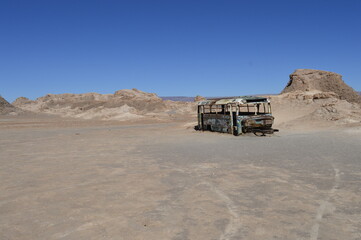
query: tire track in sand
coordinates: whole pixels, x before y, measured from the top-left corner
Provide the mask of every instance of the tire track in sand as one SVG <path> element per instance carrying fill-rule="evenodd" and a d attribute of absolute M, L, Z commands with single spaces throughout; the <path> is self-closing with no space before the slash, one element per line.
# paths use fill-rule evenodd
<path fill-rule="evenodd" d="M 317 213 L 315 218 L 315 222 L 311 229 L 310 236 L 310 240 L 316 240 L 318 239 L 319 231 L 320 224 L 322 223 L 322 219 L 326 209 L 329 204 L 329 201 L 331 197 L 337 190 L 339 184 L 340 178 L 340 171 L 334 165 L 333 168 L 335 173 L 334 180 L 335 182 L 333 188 L 329 191 L 328 196 L 327 198 L 322 201 L 318 209 L 317 208 Z"/>
<path fill-rule="evenodd" d="M 224 202 L 229 213 L 231 217 L 230 216 L 230 221 L 223 232 L 219 238 L 219 240 L 229 240 L 238 232 L 242 225 L 241 222 L 240 217 L 238 213 L 238 209 L 232 200 L 222 191 L 209 182 L 205 182 L 203 181 L 199 184 L 207 186 L 213 193 L 214 193 Z M 175 168 L 173 167 L 174 170 L 184 173 L 190 173 L 192 172 L 179 168 Z M 195 173 L 196 177 L 199 178 L 199 174 Z"/>
<path fill-rule="evenodd" d="M 237 212 L 237 208 L 231 199 L 223 192 L 210 183 L 208 182 L 203 182 L 203 184 L 208 186 L 211 190 L 213 192 L 218 195 L 220 199 L 224 202 L 228 210 L 231 217 L 230 216 L 230 221 L 222 234 L 219 239 L 220 240 L 228 240 L 232 237 L 237 233 L 241 226 L 240 217 L 238 213 Z"/>

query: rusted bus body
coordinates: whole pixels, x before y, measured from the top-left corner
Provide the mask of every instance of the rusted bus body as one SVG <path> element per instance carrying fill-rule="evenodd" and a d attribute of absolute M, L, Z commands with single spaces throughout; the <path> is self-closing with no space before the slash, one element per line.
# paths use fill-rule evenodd
<path fill-rule="evenodd" d="M 211 99 L 199 102 L 198 105 L 198 130 L 205 130 L 235 134 L 237 136 L 247 132 L 252 132 L 256 133 L 259 132 L 263 134 L 268 133 L 272 133 L 277 130 L 271 129 L 275 118 L 272 116 L 271 105 L 269 99 L 261 97 L 244 97 L 239 97 L 219 99 Z"/>

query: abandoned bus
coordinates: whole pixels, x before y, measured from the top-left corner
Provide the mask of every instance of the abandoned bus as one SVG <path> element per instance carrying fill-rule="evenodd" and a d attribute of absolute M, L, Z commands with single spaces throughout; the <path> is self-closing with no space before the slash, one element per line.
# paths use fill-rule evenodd
<path fill-rule="evenodd" d="M 274 118 L 271 111 L 271 105 L 269 99 L 264 97 L 259 97 L 246 96 L 242 97 L 222 98 L 204 100 L 198 103 L 198 124 L 197 129 L 202 131 L 206 130 L 233 134 L 237 136 L 251 131 L 257 135 L 259 133 L 263 135 L 267 134 L 271 134 L 278 130 L 272 128 Z"/>

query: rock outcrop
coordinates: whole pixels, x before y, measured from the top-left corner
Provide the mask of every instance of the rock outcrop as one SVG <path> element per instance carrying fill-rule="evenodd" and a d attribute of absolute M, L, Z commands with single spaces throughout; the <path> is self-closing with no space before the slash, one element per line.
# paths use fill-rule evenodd
<path fill-rule="evenodd" d="M 271 97 L 272 99 L 276 121 L 280 128 L 285 127 L 298 128 L 306 125 L 310 126 L 314 125 L 318 127 L 327 126 L 340 126 L 350 124 L 361 124 L 361 96 L 342 80 L 342 76 L 336 73 L 317 70 L 303 69 L 299 69 L 290 75 L 290 79 L 287 85 L 280 95 Z"/>
<path fill-rule="evenodd" d="M 344 82 L 341 75 L 333 72 L 323 71 L 319 70 L 303 69 L 298 69 L 290 75 L 290 80 L 285 88 L 281 93 L 286 93 L 298 91 L 305 92 L 317 91 L 322 92 L 332 92 L 338 95 L 339 99 L 347 101 L 353 103 L 361 103 L 361 96 L 353 89 Z"/>
<path fill-rule="evenodd" d="M 2 97 L 0 95 L 0 115 L 15 113 L 17 112 L 17 109 Z"/>

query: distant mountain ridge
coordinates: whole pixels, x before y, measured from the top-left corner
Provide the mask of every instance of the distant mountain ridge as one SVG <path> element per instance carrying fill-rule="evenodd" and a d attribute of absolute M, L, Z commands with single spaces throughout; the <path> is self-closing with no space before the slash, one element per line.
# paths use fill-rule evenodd
<path fill-rule="evenodd" d="M 187 102 L 193 102 L 195 97 L 178 96 L 163 96 L 165 97 L 160 97 L 161 99 L 166 100 L 176 101 Z M 251 96 L 263 96 L 278 95 L 276 94 L 258 94 L 254 95 Z M 357 91 L 357 93 L 361 95 L 361 91 Z M 206 99 L 209 98 L 213 98 L 211 97 L 205 97 Z"/>
<path fill-rule="evenodd" d="M 178 96 L 167 96 L 163 97 L 159 97 L 163 100 L 179 101 L 184 102 L 194 102 L 194 97 Z"/>
<path fill-rule="evenodd" d="M 163 97 L 159 97 L 163 100 L 179 101 L 182 102 L 194 102 L 195 97 L 177 96 L 167 96 Z M 209 97 L 203 97 L 207 99 L 218 98 L 236 97 L 238 96 L 213 96 Z M 253 94 L 249 96 L 264 96 L 275 95 L 275 94 Z M 241 96 L 240 94 L 239 96 Z"/>

